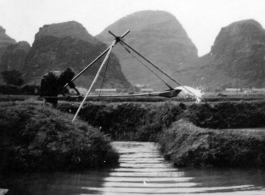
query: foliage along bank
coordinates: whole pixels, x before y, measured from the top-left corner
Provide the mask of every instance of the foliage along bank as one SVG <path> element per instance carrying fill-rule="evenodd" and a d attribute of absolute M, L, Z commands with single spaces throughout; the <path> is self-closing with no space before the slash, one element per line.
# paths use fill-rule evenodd
<path fill-rule="evenodd" d="M 80 110 L 79 117 L 93 126 L 98 127 L 106 134 L 109 134 L 113 139 L 120 140 L 151 141 L 158 141 L 161 145 L 161 150 L 167 159 L 171 160 L 176 166 L 205 166 L 228 167 L 265 167 L 265 137 L 245 135 L 238 133 L 234 133 L 224 132 L 223 128 L 238 128 L 265 127 L 264 116 L 265 118 L 265 102 L 261 101 L 251 101 L 249 102 L 226 102 L 194 104 L 189 106 L 173 102 L 145 103 L 141 102 L 119 103 L 89 102 Z M 71 106 L 63 104 L 59 107 L 62 110 L 75 113 L 77 109 L 76 105 Z"/>
<path fill-rule="evenodd" d="M 140 141 L 157 141 L 157 135 L 161 133 L 163 129 L 168 128 L 171 124 L 173 122 L 182 117 L 183 109 L 171 102 L 147 103 L 149 102 L 132 102 L 116 103 L 94 102 L 89 102 L 83 106 L 79 113 L 79 118 L 87 122 L 91 125 L 101 129 L 101 131 L 110 136 L 115 140 Z M 68 103 L 59 105 L 59 110 L 71 113 L 76 113 L 78 106 L 79 105 L 73 104 L 70 107 Z"/>
<path fill-rule="evenodd" d="M 5 103 L 1 102 L 0 109 L 0 171 L 49 171 L 72 170 L 98 168 L 107 166 L 118 163 L 118 154 L 112 149 L 109 138 L 104 135 L 95 128 L 82 121 L 78 120 L 73 124 L 71 121 L 72 116 L 66 113 L 63 113 L 57 110 L 42 106 L 31 102 Z"/>
<path fill-rule="evenodd" d="M 164 131 L 159 140 L 160 146 L 165 158 L 173 162 L 176 167 L 185 167 L 189 166 L 196 167 L 265 167 L 265 136 L 259 136 L 235 133 L 228 133 L 223 131 L 210 129 L 206 129 L 198 127 L 186 120 L 181 120 L 172 124 L 170 128 Z"/>

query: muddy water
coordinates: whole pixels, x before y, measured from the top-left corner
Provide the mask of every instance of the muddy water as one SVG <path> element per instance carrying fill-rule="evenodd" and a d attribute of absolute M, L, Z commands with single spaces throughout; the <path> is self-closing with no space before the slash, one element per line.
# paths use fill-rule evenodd
<path fill-rule="evenodd" d="M 105 194 L 109 195 L 118 194 L 195 194 L 201 195 L 205 194 L 222 195 L 228 194 L 237 195 L 265 194 L 265 170 L 259 170 L 255 169 L 251 170 L 209 169 L 189 169 L 185 168 L 181 169 L 174 168 L 170 163 L 164 161 L 159 152 L 158 147 L 155 143 L 139 142 L 114 142 L 113 146 L 117 149 L 120 154 L 120 165 L 116 168 L 100 171 L 70 172 L 65 173 L 61 172 L 54 173 L 30 174 L 19 174 L 4 176 L 0 176 L 0 188 L 9 188 L 8 194 L 21 195 L 70 195 Z"/>

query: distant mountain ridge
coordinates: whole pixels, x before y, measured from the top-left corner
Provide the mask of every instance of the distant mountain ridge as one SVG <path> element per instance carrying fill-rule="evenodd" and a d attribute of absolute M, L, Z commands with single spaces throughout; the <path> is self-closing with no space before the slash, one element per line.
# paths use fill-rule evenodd
<path fill-rule="evenodd" d="M 29 43 L 25 41 L 22 41 L 15 44 L 8 45 L 2 56 L 1 61 L 1 68 L 4 70 L 10 71 L 12 70 L 16 70 L 20 71 L 20 72 L 24 70 L 25 62 L 25 61 L 30 49 L 31 48 Z"/>
<path fill-rule="evenodd" d="M 70 22 L 57 23 L 55 24 L 45 25 L 39 29 L 39 31 L 35 36 L 35 41 L 42 38 L 44 36 L 51 36 L 55 37 L 60 38 L 70 37 L 74 39 L 81 40 L 88 42 L 92 44 L 98 44 L 99 41 L 89 34 L 85 28 L 79 23 L 74 21 L 68 21 Z"/>
<path fill-rule="evenodd" d="M 7 45 L 5 46 L 16 43 L 16 41 L 8 36 L 6 33 L 6 30 L 2 27 L 0 25 L 0 46 Z"/>
<path fill-rule="evenodd" d="M 126 42 L 137 50 L 154 63 L 160 68 L 182 84 L 197 87 L 201 87 L 212 90 L 228 87 L 265 87 L 265 31 L 261 25 L 255 20 L 245 20 L 235 22 L 221 29 L 209 53 L 199 58 L 197 54 L 197 49 L 188 36 L 186 32 L 176 18 L 169 13 L 162 11 L 142 11 L 134 13 L 122 18 L 108 27 L 95 37 L 91 36 L 81 24 L 73 21 L 56 24 L 44 25 L 35 36 L 35 40 L 31 48 L 26 42 L 22 43 L 18 43 L 7 35 L 2 27 L 0 27 L 0 57 L 5 60 L 1 63 L 0 61 L 0 72 L 4 69 L 13 68 L 19 69 L 24 73 L 26 81 L 29 82 L 36 78 L 40 79 L 43 74 L 51 70 L 62 70 L 68 67 L 73 67 L 77 73 L 104 51 L 114 38 L 108 33 L 109 29 L 117 35 L 121 35 L 128 30 L 132 31 L 125 38 Z M 137 55 L 133 57 L 118 44 L 114 48 L 107 67 L 107 74 L 104 70 L 101 74 L 96 87 L 100 87 L 102 81 L 108 84 L 104 87 L 131 88 L 130 80 L 133 84 L 142 84 L 159 90 L 167 88 L 162 82 L 141 64 L 136 57 Z M 81 77 L 77 80 L 77 84 L 82 85 L 89 85 L 94 77 L 100 62 L 100 61 Z M 166 77 L 162 78 L 170 82 Z M 172 86 L 177 85 L 171 82 Z"/>
<path fill-rule="evenodd" d="M 128 30 L 132 32 L 125 38 L 126 42 L 141 52 L 141 53 L 182 84 L 213 90 L 228 87 L 265 87 L 265 31 L 257 21 L 251 19 L 242 21 L 235 22 L 221 29 L 209 53 L 199 58 L 197 55 L 197 49 L 187 36 L 187 34 L 178 21 L 169 13 L 157 11 L 145 11 L 134 13 L 119 20 L 105 29 L 103 32 L 96 36 L 100 40 L 108 44 L 114 38 L 108 34 L 108 29 L 119 35 Z M 148 84 L 152 87 L 161 88 L 161 82 L 142 66 L 135 59 L 130 57 L 123 48 L 119 47 L 114 50 L 121 62 L 122 69 L 128 79 L 134 83 Z M 170 84 L 175 85 L 175 83 Z"/>
<path fill-rule="evenodd" d="M 198 84 L 198 80 L 204 80 L 200 82 L 207 88 L 212 89 L 230 87 L 238 87 L 242 88 L 247 87 L 265 87 L 265 31 L 259 23 L 253 20 L 245 20 L 232 23 L 226 27 L 222 28 L 215 41 L 211 49 L 210 53 L 200 58 L 200 63 L 197 69 L 180 73 L 183 74 L 197 75 L 198 79 L 192 81 Z"/>
<path fill-rule="evenodd" d="M 16 44 L 16 41 L 8 36 L 6 33 L 6 30 L 2 27 L 0 25 L 0 63 L 1 65 L 1 58 L 7 47 L 12 44 Z M 0 71 L 0 72 L 4 70 L 0 65 Z"/>
<path fill-rule="evenodd" d="M 36 35 L 35 40 L 27 57 L 25 67 L 23 71 L 27 73 L 26 78 L 27 83 L 35 77 L 41 78 L 41 76 L 47 72 L 54 70 L 64 70 L 69 67 L 72 67 L 75 71 L 77 73 L 87 66 L 91 62 L 102 52 L 107 48 L 107 46 L 91 36 L 81 24 L 76 22 L 71 21 L 57 24 L 46 25 L 42 27 Z M 119 88 L 130 88 L 131 84 L 126 79 L 120 69 L 119 62 L 115 55 L 111 54 L 111 58 L 108 62 L 108 70 L 106 74 L 103 72 L 100 76 L 96 86 L 100 87 L 104 79 L 104 87 Z M 101 59 L 74 82 L 84 87 L 89 87 L 89 83 L 91 83 L 103 59 Z"/>
<path fill-rule="evenodd" d="M 114 38 L 108 33 L 108 29 L 118 35 L 122 34 L 129 29 L 131 32 L 125 37 L 125 41 L 166 72 L 170 74 L 179 69 L 195 66 L 198 59 L 197 49 L 188 36 L 186 32 L 181 25 L 173 15 L 167 12 L 161 11 L 140 11 L 142 12 L 137 12 L 122 18 L 109 26 L 98 35 L 95 37 L 109 45 Z M 122 70 L 127 78 L 134 84 L 147 84 L 154 87 L 163 83 L 157 83 L 157 78 L 119 45 L 114 47 L 114 52 L 120 60 Z"/>

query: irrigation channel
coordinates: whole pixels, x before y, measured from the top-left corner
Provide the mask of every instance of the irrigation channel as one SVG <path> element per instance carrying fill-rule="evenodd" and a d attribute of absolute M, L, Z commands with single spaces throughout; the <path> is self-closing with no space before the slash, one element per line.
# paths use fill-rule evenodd
<path fill-rule="evenodd" d="M 255 169 L 237 169 L 214 169 L 182 168 L 178 169 L 173 167 L 170 163 L 164 160 L 159 151 L 159 147 L 156 143 L 148 142 L 113 142 L 113 145 L 120 154 L 120 163 L 118 167 L 110 169 L 98 171 L 72 172 L 40 173 L 15 175 L 11 175 L 7 177 L 0 176 L 0 184 L 4 180 L 5 184 L 9 184 L 9 192 L 6 194 L 23 195 L 72 195 L 103 194 L 111 195 L 118 194 L 190 194 L 197 194 L 202 195 L 206 194 L 221 195 L 229 194 L 236 195 L 257 195 L 265 194 L 265 170 Z"/>

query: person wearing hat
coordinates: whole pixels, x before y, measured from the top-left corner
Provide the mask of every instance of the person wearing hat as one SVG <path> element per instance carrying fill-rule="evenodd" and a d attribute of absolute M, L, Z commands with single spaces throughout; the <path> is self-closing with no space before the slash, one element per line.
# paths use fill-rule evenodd
<path fill-rule="evenodd" d="M 67 83 L 68 85 L 68 86 L 76 91 L 77 95 L 80 95 L 79 91 L 76 89 L 75 85 L 72 80 L 75 74 L 73 70 L 74 69 L 68 68 L 63 72 L 59 71 L 51 71 L 43 75 L 41 82 L 40 91 L 40 96 L 45 98 L 44 99 L 44 105 L 48 104 L 46 103 L 50 103 L 54 106 L 52 107 L 57 107 L 58 101 L 58 95 L 61 94 L 65 97 L 64 91 L 64 87 Z"/>

